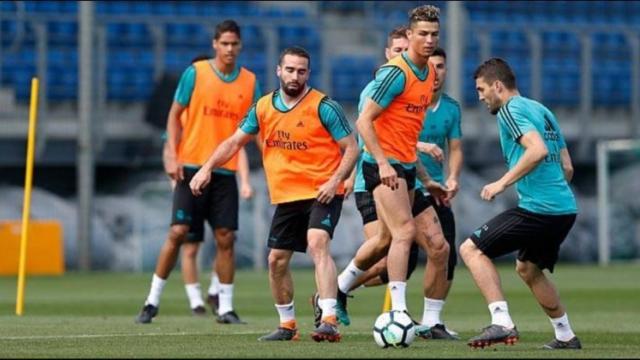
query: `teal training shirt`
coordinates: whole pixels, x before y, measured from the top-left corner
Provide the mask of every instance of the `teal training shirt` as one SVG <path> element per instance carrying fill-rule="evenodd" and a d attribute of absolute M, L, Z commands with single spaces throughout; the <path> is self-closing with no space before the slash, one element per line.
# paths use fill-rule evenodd
<path fill-rule="evenodd" d="M 433 108 L 428 109 L 419 138 L 419 142 L 433 143 L 440 147 L 443 151 L 447 150 L 449 141 L 453 139 L 459 139 L 462 137 L 461 124 L 461 112 L 459 103 L 448 95 L 443 93 L 438 101 Z M 444 185 L 444 163 L 436 161 L 429 155 L 418 151 L 419 159 L 425 167 L 430 177 L 434 180 Z M 423 187 L 421 183 L 417 186 Z"/>
<path fill-rule="evenodd" d="M 519 207 L 534 213 L 549 215 L 561 215 L 577 213 L 577 204 L 573 193 L 564 177 L 564 173 L 562 168 L 560 150 L 566 147 L 566 145 L 556 118 L 550 110 L 538 102 L 521 96 L 514 96 L 504 105 L 500 109 L 497 115 L 497 120 L 501 146 L 506 163 L 509 169 L 513 168 L 523 155 L 525 150 L 519 143 L 520 137 L 531 131 L 537 131 L 547 147 L 548 153 L 547 157 L 530 172 L 515 183 L 519 199 Z"/>
<path fill-rule="evenodd" d="M 353 132 L 341 106 L 336 102 L 326 96 L 321 102 L 319 108 L 320 121 L 331 135 L 333 139 L 337 141 L 347 136 Z M 259 125 L 254 104 L 240 124 L 239 128 L 246 133 L 256 135 L 259 131 Z M 286 111 L 291 110 L 283 103 L 280 93 L 280 89 L 274 92 L 274 104 L 276 108 L 281 111 Z"/>
<path fill-rule="evenodd" d="M 180 79 L 174 96 L 174 100 L 183 106 L 187 106 L 190 101 L 195 84 L 196 71 L 194 66 L 190 65 L 183 73 Z M 221 80 L 228 83 L 236 80 L 240 72 L 240 68 L 237 64 L 233 71 L 227 75 L 218 71 L 215 67 L 211 66 L 212 69 Z M 257 79 L 256 80 L 254 90 L 254 102 L 256 102 L 261 96 L 260 86 Z"/>

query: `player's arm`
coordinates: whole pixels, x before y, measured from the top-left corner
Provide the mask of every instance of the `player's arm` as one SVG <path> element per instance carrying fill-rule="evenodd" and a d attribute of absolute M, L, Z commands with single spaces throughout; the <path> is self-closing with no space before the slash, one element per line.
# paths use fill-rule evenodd
<path fill-rule="evenodd" d="M 560 150 L 561 164 L 564 175 L 565 181 L 569 182 L 573 179 L 574 170 L 571 157 L 567 147 L 565 139 L 560 129 L 558 122 L 553 113 L 549 112 L 549 115 L 553 122 L 554 128 L 556 128 L 559 136 L 559 144 Z"/>
<path fill-rule="evenodd" d="M 562 167 L 566 181 L 569 182 L 571 181 L 574 173 L 574 169 L 573 167 L 571 158 L 568 149 L 565 147 L 560 150 L 561 162 Z"/>
<path fill-rule="evenodd" d="M 172 180 L 176 181 L 184 178 L 182 165 L 177 162 L 177 148 L 181 138 L 182 132 L 182 127 L 180 119 L 185 109 L 189 105 L 195 82 L 196 72 L 194 66 L 189 66 L 183 73 L 176 89 L 173 102 L 168 115 L 167 124 L 167 133 L 166 150 L 163 155 L 163 160 L 166 172 Z"/>
<path fill-rule="evenodd" d="M 180 117 L 186 107 L 175 101 L 174 100 L 169 112 L 167 122 L 167 140 L 165 146 L 165 151 L 163 151 L 163 159 L 165 171 L 171 179 L 175 181 L 183 179 L 183 174 L 182 167 L 177 160 L 177 149 L 182 133 L 182 126 L 180 121 Z"/>
<path fill-rule="evenodd" d="M 247 199 L 252 196 L 253 190 L 250 181 L 250 174 L 249 163 L 247 154 L 246 150 L 243 146 L 238 153 L 238 176 L 240 180 L 240 195 L 243 199 Z"/>
<path fill-rule="evenodd" d="M 387 67 L 381 69 L 377 72 L 372 89 L 372 94 L 366 98 L 361 112 L 356 123 L 357 129 L 364 142 L 368 152 L 373 156 L 378 166 L 381 183 L 389 187 L 394 191 L 398 186 L 398 182 L 397 173 L 390 164 L 381 147 L 374 129 L 373 121 L 380 116 L 386 107 L 388 107 L 395 97 L 402 93 L 405 82 L 404 75 L 400 69 L 395 67 Z"/>
<path fill-rule="evenodd" d="M 448 191 L 445 186 L 433 180 L 428 173 L 423 163 L 418 159 L 416 162 L 416 176 L 420 181 L 423 185 L 426 190 L 433 196 L 437 204 L 439 205 L 444 202 L 445 202 L 449 195 Z"/>
<path fill-rule="evenodd" d="M 458 180 L 461 172 L 463 162 L 463 158 L 462 143 L 461 139 L 449 139 L 448 146 L 449 150 L 448 161 L 448 175 L 447 179 L 445 183 L 451 194 L 452 199 L 456 194 L 459 189 L 459 184 Z"/>
<path fill-rule="evenodd" d="M 193 177 L 190 183 L 190 187 L 193 194 L 197 196 L 201 194 L 203 188 L 211 181 L 211 172 L 215 169 L 221 166 L 230 160 L 235 154 L 239 152 L 244 145 L 252 139 L 253 135 L 246 133 L 239 128 L 232 136 L 228 138 L 219 145 L 205 163 Z"/>
<path fill-rule="evenodd" d="M 444 153 L 440 147 L 437 144 L 424 142 L 419 141 L 416 146 L 417 150 L 430 156 L 435 160 L 439 162 L 442 162 L 444 158 Z"/>
<path fill-rule="evenodd" d="M 548 155 L 548 151 L 544 142 L 537 131 L 530 131 L 519 137 L 519 143 L 525 150 L 522 156 L 513 168 L 510 169 L 502 178 L 495 182 L 487 185 L 482 189 L 481 196 L 483 200 L 493 200 L 494 197 L 505 190 L 509 186 L 516 182 L 530 172 Z"/>
<path fill-rule="evenodd" d="M 345 195 L 344 193 L 345 198 L 349 198 L 348 197 L 353 191 L 355 183 L 356 172 L 357 170 L 355 166 L 354 166 L 348 178 L 344 181 Z M 358 161 L 356 157 L 356 162 Z"/>
<path fill-rule="evenodd" d="M 335 195 L 335 193 L 341 182 L 348 178 L 349 175 L 354 167 L 359 152 L 357 143 L 353 134 L 351 134 L 337 141 L 343 153 L 340 163 L 336 171 L 330 179 L 326 183 L 319 187 L 317 200 L 322 203 L 329 203 Z"/>

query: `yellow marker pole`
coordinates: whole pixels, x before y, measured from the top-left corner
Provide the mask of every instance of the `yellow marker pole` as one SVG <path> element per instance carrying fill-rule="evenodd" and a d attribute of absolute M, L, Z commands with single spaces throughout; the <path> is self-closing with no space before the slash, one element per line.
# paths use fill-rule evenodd
<path fill-rule="evenodd" d="M 383 314 L 385 312 L 389 312 L 391 309 L 391 297 L 390 290 L 387 285 L 385 292 L 384 301 L 382 310 Z"/>
<path fill-rule="evenodd" d="M 26 264 L 26 260 L 28 233 L 32 182 L 34 155 L 35 139 L 35 132 L 37 117 L 38 91 L 39 84 L 38 79 L 34 77 L 31 84 L 31 93 L 29 119 L 28 134 L 26 169 L 24 192 L 24 198 L 22 219 L 20 252 L 16 308 L 16 315 L 21 316 L 23 312 Z"/>

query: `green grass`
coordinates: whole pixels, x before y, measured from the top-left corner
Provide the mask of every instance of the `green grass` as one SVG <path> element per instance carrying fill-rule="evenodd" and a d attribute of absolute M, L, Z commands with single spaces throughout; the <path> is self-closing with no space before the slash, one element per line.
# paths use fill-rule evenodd
<path fill-rule="evenodd" d="M 510 266 L 500 267 L 504 287 L 512 316 L 521 334 L 521 341 L 514 346 L 497 346 L 482 350 L 470 350 L 465 341 L 437 342 L 418 339 L 408 349 L 379 349 L 372 340 L 371 327 L 382 306 L 384 288 L 359 289 L 349 304 L 352 326 L 342 328 L 343 342 L 334 344 L 313 342 L 309 335 L 312 329 L 312 311 L 307 300 L 314 287 L 312 271 L 305 269 L 294 270 L 296 312 L 302 337 L 301 341 L 292 343 L 259 343 L 256 338 L 276 328 L 278 318 L 271 298 L 266 272 L 239 271 L 236 280 L 235 308 L 248 325 L 216 325 L 212 316 L 206 319 L 191 317 L 179 272 L 173 274 L 164 291 L 159 316 L 149 325 L 134 324 L 133 320 L 147 293 L 152 274 L 109 273 L 69 273 L 62 277 L 32 277 L 27 279 L 25 314 L 21 317 L 15 316 L 16 277 L 0 277 L 0 358 L 35 357 L 156 357 L 328 358 L 408 358 L 459 358 L 480 357 L 503 358 L 627 358 L 640 356 L 640 264 L 614 266 L 604 269 L 591 266 L 559 266 L 553 276 L 566 306 L 574 329 L 582 340 L 584 350 L 555 352 L 540 350 L 542 344 L 552 339 L 553 331 L 548 320 Z M 456 270 L 456 278 L 443 315 L 447 326 L 459 332 L 464 340 L 476 333 L 491 320 L 486 306 L 464 266 Z M 417 271 L 410 281 L 408 289 L 408 305 L 411 312 L 419 319 L 423 308 L 420 284 L 422 271 Z M 203 281 L 203 289 L 208 285 L 208 281 Z"/>

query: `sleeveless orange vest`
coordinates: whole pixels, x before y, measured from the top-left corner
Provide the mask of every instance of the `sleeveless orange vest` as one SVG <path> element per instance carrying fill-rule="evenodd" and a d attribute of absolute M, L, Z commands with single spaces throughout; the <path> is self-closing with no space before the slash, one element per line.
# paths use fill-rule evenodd
<path fill-rule="evenodd" d="M 208 60 L 204 60 L 194 63 L 196 73 L 195 84 L 189 105 L 182 114 L 187 113 L 183 126 L 181 139 L 178 148 L 178 160 L 184 164 L 202 165 L 222 142 L 233 134 L 253 102 L 254 90 L 256 78 L 254 74 L 244 68 L 240 68 L 240 73 L 234 81 L 229 83 L 225 82 L 218 77 Z M 236 171 L 238 166 L 238 156 L 236 155 L 228 162 L 220 167 L 232 171 Z"/>
<path fill-rule="evenodd" d="M 427 78 L 423 81 L 416 76 L 403 56 L 397 56 L 382 66 L 395 66 L 401 69 L 405 76 L 405 84 L 404 91 L 394 99 L 391 103 L 373 123 L 379 143 L 387 158 L 392 158 L 405 163 L 414 163 L 417 159 L 416 150 L 419 134 L 422 129 L 426 111 L 433 95 L 433 90 L 435 78 L 435 68 L 429 63 Z"/>
<path fill-rule="evenodd" d="M 340 146 L 321 122 L 319 112 L 319 106 L 325 95 L 312 88 L 297 105 L 285 112 L 276 109 L 273 103 L 273 92 L 261 98 L 256 105 L 256 114 L 260 131 L 260 137 L 263 147 L 263 163 L 272 204 L 277 204 L 315 198 L 321 185 L 328 181 L 338 168 L 342 156 Z M 338 189 L 337 194 L 345 193 L 342 183 Z"/>

